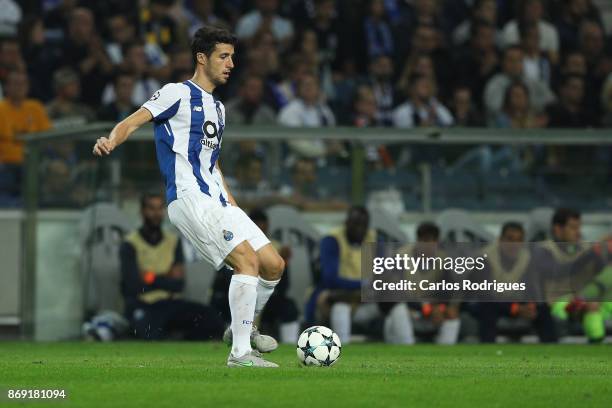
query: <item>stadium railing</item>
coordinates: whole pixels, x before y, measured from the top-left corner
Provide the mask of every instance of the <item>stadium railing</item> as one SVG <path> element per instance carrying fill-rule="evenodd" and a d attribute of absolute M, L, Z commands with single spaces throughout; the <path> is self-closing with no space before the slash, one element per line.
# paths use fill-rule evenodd
<path fill-rule="evenodd" d="M 339 142 L 342 153 L 314 159 L 315 175 L 308 175 L 305 189 L 299 194 L 312 194 L 311 200 L 321 203 L 337 200 L 355 203 L 367 203 L 397 214 L 431 214 L 447 208 L 462 208 L 489 215 L 491 222 L 496 224 L 502 221 L 496 214 L 521 212 L 538 207 L 572 206 L 594 213 L 607 213 L 612 207 L 612 132 L 604 130 L 529 130 L 436 128 L 394 129 L 247 127 L 231 126 L 224 132 L 221 163 L 226 177 L 236 177 L 235 171 L 246 154 L 254 154 L 262 159 L 262 177 L 246 180 L 246 184 L 259 182 L 268 186 L 266 190 L 250 184 L 244 190 L 251 197 L 263 192 L 275 198 L 291 195 L 296 172 L 292 170 L 298 157 L 285 142 L 293 140 Z M 41 266 L 40 245 L 44 233 L 37 218 L 42 210 L 53 213 L 54 220 L 72 217 L 75 211 L 97 202 L 111 202 L 137 210 L 138 199 L 143 190 L 163 189 L 156 161 L 152 126 L 145 126 L 134 133 L 127 142 L 107 158 L 97 159 L 91 153 L 95 138 L 108 135 L 113 123 L 96 123 L 85 126 L 65 128 L 23 136 L 26 146 L 26 157 L 22 191 L 23 205 L 23 272 L 21 276 L 20 316 L 25 334 L 31 333 L 34 322 L 36 268 Z M 386 161 L 371 158 L 385 154 Z"/>

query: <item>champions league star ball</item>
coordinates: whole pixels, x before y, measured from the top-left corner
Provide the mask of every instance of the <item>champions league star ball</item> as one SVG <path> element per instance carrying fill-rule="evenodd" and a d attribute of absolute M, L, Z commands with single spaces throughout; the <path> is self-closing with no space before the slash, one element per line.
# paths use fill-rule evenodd
<path fill-rule="evenodd" d="M 331 366 L 339 359 L 341 351 L 341 343 L 337 334 L 330 329 L 324 326 L 312 326 L 302 332 L 298 340 L 297 349 L 297 355 L 300 362 L 307 366 Z"/>

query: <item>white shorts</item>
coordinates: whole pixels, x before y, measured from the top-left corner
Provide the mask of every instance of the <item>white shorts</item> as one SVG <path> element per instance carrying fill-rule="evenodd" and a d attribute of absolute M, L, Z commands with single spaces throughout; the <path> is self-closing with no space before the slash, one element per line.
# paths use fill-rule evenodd
<path fill-rule="evenodd" d="M 237 245 L 247 240 L 255 252 L 270 242 L 266 236 L 241 208 L 229 205 L 225 207 L 209 198 L 203 196 L 199 193 L 192 193 L 186 196 L 178 198 L 169 204 L 168 209 L 169 219 L 205 259 L 218 269 L 222 267 L 226 258 Z"/>

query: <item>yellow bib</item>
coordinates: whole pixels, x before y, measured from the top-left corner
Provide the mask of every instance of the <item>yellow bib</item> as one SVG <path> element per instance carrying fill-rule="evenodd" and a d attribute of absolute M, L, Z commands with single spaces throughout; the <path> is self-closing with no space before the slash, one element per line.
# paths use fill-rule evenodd
<path fill-rule="evenodd" d="M 358 246 L 352 245 L 347 241 L 345 229 L 346 228 L 342 227 L 332 231 L 329 235 L 336 239 L 338 243 L 340 252 L 339 263 L 339 275 L 341 278 L 355 280 L 361 280 L 361 245 Z M 376 239 L 376 231 L 369 229 L 366 234 L 364 241 L 364 243 L 375 243 Z"/>
<path fill-rule="evenodd" d="M 139 271 L 149 271 L 159 275 L 166 275 L 172 266 L 174 261 L 174 257 L 178 240 L 177 236 L 168 232 L 164 231 L 162 241 L 156 245 L 152 245 L 143 239 L 141 235 L 138 231 L 134 231 L 126 237 L 126 241 L 130 243 L 135 249 Z M 139 300 L 148 303 L 152 303 L 173 297 L 173 293 L 159 289 L 139 294 Z"/>

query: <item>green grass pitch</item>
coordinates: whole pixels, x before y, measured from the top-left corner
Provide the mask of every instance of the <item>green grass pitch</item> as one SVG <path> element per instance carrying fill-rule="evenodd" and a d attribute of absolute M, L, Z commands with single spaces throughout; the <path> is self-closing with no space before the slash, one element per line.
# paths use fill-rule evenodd
<path fill-rule="evenodd" d="M 423 345 L 408 347 L 373 344 L 355 344 L 343 348 L 341 357 L 336 366 L 329 368 L 302 367 L 298 364 L 294 347 L 283 346 L 268 357 L 281 365 L 281 369 L 229 369 L 224 366 L 228 348 L 219 343 L 144 343 L 128 342 L 107 344 L 91 343 L 0 343 L 0 407 L 179 407 L 286 407 L 290 406 L 335 407 L 612 407 L 612 348 L 607 345 L 594 346 L 578 345 L 465 345 L 450 347 Z M 6 394 L 9 388 L 42 389 L 65 389 L 68 395 L 64 401 L 8 401 Z"/>

